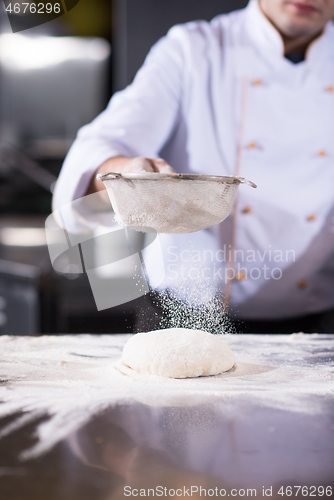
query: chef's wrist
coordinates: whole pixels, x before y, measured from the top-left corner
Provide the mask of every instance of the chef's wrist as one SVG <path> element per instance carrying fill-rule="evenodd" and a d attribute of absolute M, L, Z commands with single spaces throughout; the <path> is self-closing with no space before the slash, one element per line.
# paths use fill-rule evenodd
<path fill-rule="evenodd" d="M 88 195 L 106 190 L 104 184 L 96 179 L 96 177 L 99 173 L 112 172 L 121 172 L 138 173 L 149 172 L 172 173 L 176 171 L 164 160 L 160 158 L 150 159 L 152 158 L 138 157 L 131 158 L 129 157 L 119 156 L 107 160 L 96 170 L 86 193 Z"/>
<path fill-rule="evenodd" d="M 123 157 L 114 157 L 107 160 L 95 171 L 88 188 L 86 194 L 87 195 L 106 190 L 105 186 L 104 186 L 103 182 L 97 180 L 96 176 L 101 173 L 109 172 L 110 171 L 117 172 L 121 172 L 132 159 L 132 158 Z"/>

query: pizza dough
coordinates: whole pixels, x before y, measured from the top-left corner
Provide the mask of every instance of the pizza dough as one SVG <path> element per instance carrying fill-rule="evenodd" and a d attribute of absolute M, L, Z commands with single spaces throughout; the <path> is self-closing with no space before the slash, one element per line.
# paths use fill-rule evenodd
<path fill-rule="evenodd" d="M 174 378 L 185 378 L 216 375 L 231 369 L 235 363 L 235 355 L 223 341 L 221 335 L 213 335 L 203 331 L 178 328 L 168 329 L 136 334 L 124 346 L 122 361 L 125 365 L 142 374 Z"/>

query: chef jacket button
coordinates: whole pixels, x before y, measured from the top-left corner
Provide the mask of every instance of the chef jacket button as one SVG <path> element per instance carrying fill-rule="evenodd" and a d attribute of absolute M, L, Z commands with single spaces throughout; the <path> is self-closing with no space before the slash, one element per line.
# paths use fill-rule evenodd
<path fill-rule="evenodd" d="M 326 91 L 329 92 L 333 93 L 334 91 L 334 86 L 332 85 L 330 85 L 326 87 Z"/>
<path fill-rule="evenodd" d="M 238 271 L 240 272 L 236 273 L 235 279 L 239 281 L 244 280 L 246 278 L 246 274 L 244 272 Z"/>
<path fill-rule="evenodd" d="M 325 150 L 321 150 L 318 152 L 318 156 L 323 157 L 327 156 L 327 154 Z"/>
<path fill-rule="evenodd" d="M 243 214 L 248 214 L 252 212 L 252 208 L 250 207 L 245 207 L 242 211 Z"/>
<path fill-rule="evenodd" d="M 297 284 L 298 288 L 302 290 L 306 288 L 307 286 L 307 282 L 304 280 L 300 280 Z"/>
<path fill-rule="evenodd" d="M 257 143 L 255 142 L 251 142 L 246 146 L 250 149 L 257 149 L 258 147 Z"/>
<path fill-rule="evenodd" d="M 315 220 L 317 219 L 315 218 L 317 218 L 315 214 L 311 214 L 307 217 L 307 221 L 311 222 Z"/>
<path fill-rule="evenodd" d="M 262 84 L 262 80 L 260 79 L 255 79 L 252 81 L 252 85 L 255 86 L 261 86 Z"/>

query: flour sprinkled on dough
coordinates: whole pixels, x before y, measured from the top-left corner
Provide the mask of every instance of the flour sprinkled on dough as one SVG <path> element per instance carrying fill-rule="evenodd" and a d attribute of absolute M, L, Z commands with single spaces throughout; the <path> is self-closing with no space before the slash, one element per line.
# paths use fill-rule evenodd
<path fill-rule="evenodd" d="M 187 295 L 187 299 L 178 297 L 177 294 L 170 290 L 159 292 L 154 292 L 151 298 L 152 304 L 149 308 L 151 317 L 155 315 L 157 319 L 152 321 L 148 318 L 146 309 L 139 306 L 136 313 L 139 320 L 136 326 L 136 332 L 150 331 L 159 329 L 182 328 L 196 330 L 203 330 L 210 333 L 217 334 L 235 334 L 236 330 L 223 307 L 223 298 L 222 294 L 218 294 L 210 298 L 205 296 L 205 292 L 203 284 L 196 283 L 197 287 L 194 286 L 190 288 L 186 287 L 182 290 L 183 296 Z"/>
<path fill-rule="evenodd" d="M 231 349 L 223 342 L 222 337 L 199 330 L 193 330 L 181 328 L 168 329 L 136 334 L 127 343 L 124 348 L 122 361 L 125 365 L 142 374 L 155 375 L 172 378 L 187 378 L 216 375 L 231 369 L 235 363 L 235 356 Z"/>

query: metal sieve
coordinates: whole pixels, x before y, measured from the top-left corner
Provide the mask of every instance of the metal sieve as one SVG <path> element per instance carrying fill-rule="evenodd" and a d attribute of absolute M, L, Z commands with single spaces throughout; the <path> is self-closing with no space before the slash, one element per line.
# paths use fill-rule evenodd
<path fill-rule="evenodd" d="M 240 184 L 247 184 L 256 189 L 255 184 L 241 177 L 225 176 L 215 176 L 188 174 L 170 174 L 149 172 L 139 173 L 118 173 L 110 172 L 97 175 L 97 179 L 103 182 L 106 188 L 118 222 L 124 225 L 143 232 L 155 231 L 159 233 L 190 233 L 213 226 L 225 220 L 231 211 L 236 190 Z"/>

